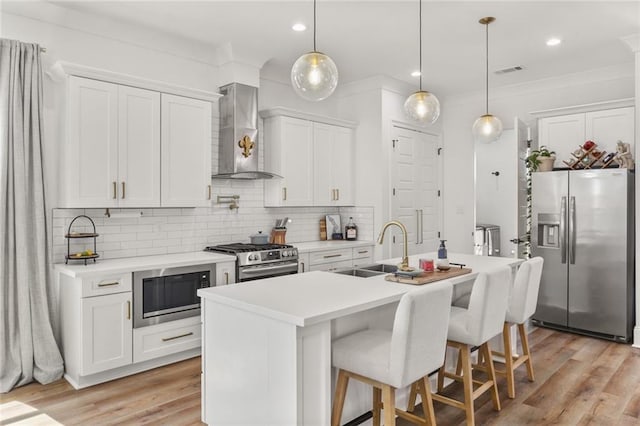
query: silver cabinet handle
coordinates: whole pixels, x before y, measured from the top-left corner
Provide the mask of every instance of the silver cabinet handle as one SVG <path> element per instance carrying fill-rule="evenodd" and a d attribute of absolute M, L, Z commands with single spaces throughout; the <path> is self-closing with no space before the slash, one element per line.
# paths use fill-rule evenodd
<path fill-rule="evenodd" d="M 339 190 L 340 189 L 336 189 L 336 200 L 339 200 L 340 199 Z"/>
<path fill-rule="evenodd" d="M 301 266 L 301 268 L 302 270 L 300 271 L 304 273 L 305 271 L 305 264 L 304 262 L 300 262 Z"/>
<path fill-rule="evenodd" d="M 190 336 L 194 334 L 193 332 L 189 332 L 187 333 L 171 337 L 166 338 L 162 338 L 162 341 L 165 342 L 177 339 L 184 337 Z"/>
<path fill-rule="evenodd" d="M 114 181 L 112 184 L 113 184 L 113 199 L 117 199 L 117 182 Z"/>
<path fill-rule="evenodd" d="M 224 273 L 225 277 L 225 284 L 229 284 L 229 272 L 226 272 Z"/>
<path fill-rule="evenodd" d="M 130 320 L 131 318 L 131 301 L 127 301 L 127 320 Z"/>
<path fill-rule="evenodd" d="M 285 187 L 283 187 L 283 200 L 286 201 L 287 199 L 287 188 Z"/>
<path fill-rule="evenodd" d="M 566 232 L 566 214 L 567 196 L 561 198 L 560 213 L 559 234 L 558 238 L 559 238 L 561 258 L 561 264 L 566 264 L 566 241 L 567 237 Z M 542 244 L 538 241 L 538 245 Z"/>
<path fill-rule="evenodd" d="M 569 244 L 569 260 L 570 264 L 575 264 L 576 250 L 576 228 L 575 230 L 576 213 L 575 196 L 570 197 L 569 216 L 569 235 L 570 239 Z"/>
<path fill-rule="evenodd" d="M 358 251 L 358 254 L 364 254 L 370 252 L 367 250 L 361 250 L 363 251 Z"/>
<path fill-rule="evenodd" d="M 331 258 L 340 257 L 343 255 L 341 254 L 335 254 L 333 255 L 324 255 L 323 258 L 328 259 L 326 258 Z"/>
<path fill-rule="evenodd" d="M 208 200 L 211 200 L 212 198 L 212 186 L 210 185 L 208 185 Z"/>
<path fill-rule="evenodd" d="M 106 287 L 111 286 L 118 285 L 121 283 L 118 281 L 114 281 L 116 282 L 99 283 L 98 286 L 99 287 Z"/>
<path fill-rule="evenodd" d="M 122 184 L 122 199 L 125 199 L 125 183 L 124 181 L 120 184 Z"/>

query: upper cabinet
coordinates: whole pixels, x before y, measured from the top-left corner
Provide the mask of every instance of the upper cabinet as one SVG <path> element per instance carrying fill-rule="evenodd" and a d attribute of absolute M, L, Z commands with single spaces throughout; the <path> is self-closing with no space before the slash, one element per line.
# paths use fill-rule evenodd
<path fill-rule="evenodd" d="M 58 207 L 78 208 L 149 207 L 192 207 L 209 205 L 211 198 L 211 183 L 212 105 L 203 92 L 205 100 L 165 93 L 158 90 L 171 90 L 171 86 L 150 82 L 151 89 L 133 87 L 128 84 L 145 84 L 144 80 L 121 76 L 115 73 L 101 72 L 96 78 L 113 78 L 114 82 L 63 74 L 67 85 L 65 126 L 62 136 L 59 167 L 60 182 Z M 81 67 L 73 67 L 72 71 L 90 75 L 93 70 L 86 71 Z M 127 84 L 117 84 L 119 78 Z M 193 91 L 197 97 L 201 92 Z"/>
<path fill-rule="evenodd" d="M 205 206 L 211 201 L 211 103 L 194 99 L 171 95 L 162 94 L 162 129 L 161 133 L 162 159 L 161 165 L 162 187 L 162 206 Z"/>
<path fill-rule="evenodd" d="M 284 177 L 265 181 L 265 207 L 293 206 L 346 206 L 354 204 L 353 184 L 354 174 L 353 168 L 354 132 L 355 123 L 291 111 L 283 108 L 261 111 L 264 123 L 265 169 Z"/>
<path fill-rule="evenodd" d="M 634 147 L 634 107 L 624 107 L 590 111 L 539 118 L 539 146 L 544 145 L 556 152 L 556 156 L 560 162 L 571 158 L 571 152 L 575 151 L 577 147 L 583 145 L 586 140 L 592 140 L 598 144 L 598 149 L 610 152 L 616 152 L 616 142 L 620 140 Z M 605 103 L 600 107 L 606 107 Z"/>

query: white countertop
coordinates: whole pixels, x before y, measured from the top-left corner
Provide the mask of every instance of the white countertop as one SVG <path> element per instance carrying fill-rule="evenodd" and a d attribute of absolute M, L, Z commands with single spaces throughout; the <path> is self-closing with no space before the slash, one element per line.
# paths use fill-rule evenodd
<path fill-rule="evenodd" d="M 353 248 L 376 245 L 374 241 L 358 240 L 354 241 L 346 240 L 328 240 L 324 241 L 316 241 L 292 243 L 289 243 L 298 249 L 298 253 L 304 253 L 314 251 L 331 250 L 345 248 Z"/>
<path fill-rule="evenodd" d="M 88 262 L 87 264 L 74 262 L 67 264 L 55 264 L 55 270 L 75 278 L 98 273 L 120 273 L 161 268 L 166 268 L 226 262 L 236 262 L 236 256 L 222 254 L 210 252 L 199 251 L 194 252 L 124 258 L 102 260 L 98 258 L 96 263 Z"/>
<path fill-rule="evenodd" d="M 300 274 L 283 276 L 231 285 L 214 287 L 198 290 L 199 296 L 216 302 L 299 326 L 307 326 L 386 304 L 399 300 L 404 293 L 416 287 L 412 285 L 393 283 L 385 280 L 383 275 L 367 278 L 362 278 L 327 272 L 316 271 Z M 450 262 L 466 263 L 473 271 L 469 274 L 449 279 L 452 284 L 458 284 L 473 279 L 481 272 L 485 272 L 500 266 L 514 266 L 520 263 L 522 259 L 504 258 L 457 254 L 449 254 Z M 433 257 L 433 252 L 410 257 L 410 265 L 417 265 L 419 258 Z M 397 264 L 401 259 L 390 259 L 379 263 Z"/>

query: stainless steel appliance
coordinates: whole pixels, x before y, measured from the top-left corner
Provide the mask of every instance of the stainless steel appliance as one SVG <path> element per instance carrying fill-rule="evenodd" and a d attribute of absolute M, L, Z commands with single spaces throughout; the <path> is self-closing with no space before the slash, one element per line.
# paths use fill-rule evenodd
<path fill-rule="evenodd" d="M 239 243 L 221 245 L 206 247 L 204 250 L 236 255 L 237 259 L 236 266 L 236 273 L 237 281 L 241 282 L 284 275 L 295 274 L 298 272 L 298 256 L 297 249 L 291 245 L 275 244 L 259 244 L 261 245 Z"/>
<path fill-rule="evenodd" d="M 533 318 L 536 324 L 578 332 L 616 340 L 628 341 L 631 336 L 634 317 L 634 184 L 633 175 L 625 169 L 603 169 L 597 170 L 563 171 L 532 173 L 532 253 L 545 259 L 537 308 Z"/>
<path fill-rule="evenodd" d="M 196 293 L 199 288 L 210 287 L 215 275 L 215 268 L 212 264 L 141 271 L 133 273 L 133 327 L 137 328 L 194 316 L 200 315 L 200 299 Z"/>
<path fill-rule="evenodd" d="M 474 236 L 475 246 L 474 254 L 478 255 L 495 256 L 500 256 L 501 252 L 500 235 L 500 228 L 498 225 L 486 224 L 476 224 Z"/>

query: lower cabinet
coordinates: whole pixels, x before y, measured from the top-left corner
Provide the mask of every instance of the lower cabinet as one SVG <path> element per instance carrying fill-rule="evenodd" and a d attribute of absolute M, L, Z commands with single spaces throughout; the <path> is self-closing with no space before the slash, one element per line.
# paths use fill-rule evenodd
<path fill-rule="evenodd" d="M 139 328 L 133 330 L 133 362 L 139 362 L 144 361 L 194 348 L 200 347 L 201 343 L 201 320 L 200 316 L 196 316 L 150 326 Z"/>
<path fill-rule="evenodd" d="M 316 271 L 331 271 L 343 268 L 355 267 L 373 263 L 373 246 L 362 246 L 351 248 L 342 248 L 327 250 L 325 249 L 315 250 L 308 253 L 299 254 L 299 272 Z"/>
<path fill-rule="evenodd" d="M 215 283 L 211 284 L 218 286 L 231 284 L 236 282 L 235 269 L 235 262 L 222 262 L 216 264 L 216 272 Z"/>
<path fill-rule="evenodd" d="M 82 330 L 82 360 L 80 372 L 83 376 L 123 366 L 132 363 L 132 292 L 128 292 L 92 297 L 82 299 L 82 312 L 80 326 Z"/>

